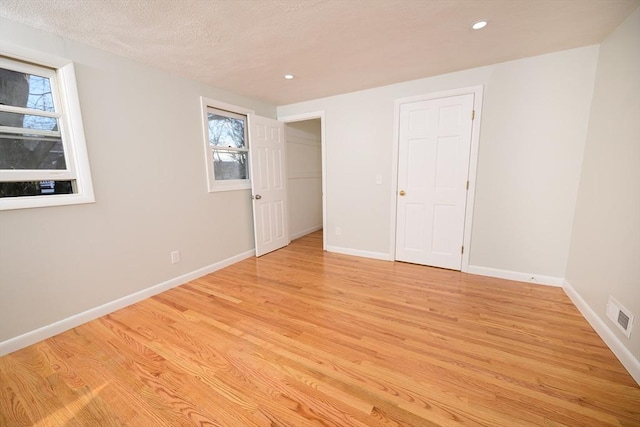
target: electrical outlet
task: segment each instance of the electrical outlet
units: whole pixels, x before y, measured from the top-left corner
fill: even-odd
[[[171,254],[171,263],[174,264],[179,263],[180,261],[180,251],[172,251]]]
[[[340,236],[341,234],[341,227],[336,227],[335,230],[335,234],[336,236]]]

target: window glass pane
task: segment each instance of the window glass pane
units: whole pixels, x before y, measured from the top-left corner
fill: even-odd
[[[213,151],[214,167],[214,172],[215,180],[242,180],[248,178],[247,167],[247,152],[232,152],[215,150]]]
[[[0,197],[11,197],[34,196],[58,194],[74,194],[72,181],[28,181],[26,182],[0,182]]]
[[[2,68],[0,68],[0,104],[35,109],[43,111],[54,112],[54,105],[50,82],[49,78],[20,72]]]
[[[16,134],[0,133],[0,169],[30,169],[39,170],[66,169],[66,165],[61,138],[60,137],[42,136],[23,134]]]
[[[221,147],[244,148],[245,146],[245,120],[241,119],[223,116],[211,113],[208,113],[209,133],[209,143],[213,146]]]
[[[57,118],[32,115],[27,115],[14,113],[0,112],[0,126],[23,127],[29,129],[42,130],[59,131]]]

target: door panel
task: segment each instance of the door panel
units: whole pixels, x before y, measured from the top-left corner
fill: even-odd
[[[425,207],[424,204],[408,203],[405,207],[405,224],[407,228],[413,230],[414,232],[404,236],[404,243],[403,248],[408,251],[424,252],[425,248],[424,229],[425,224],[424,221],[425,215],[424,211]]]
[[[461,268],[467,184],[471,143],[473,94],[469,94],[404,104],[400,108],[399,157],[396,238],[396,260],[459,270]]]
[[[275,120],[249,114],[250,150],[251,154],[252,188],[256,256],[260,256],[289,244],[287,209],[287,199],[284,155],[284,124]]]
[[[282,159],[284,147],[284,140],[283,142],[283,148],[276,150],[274,149],[270,151],[271,159],[271,166],[270,171],[274,171],[273,172],[270,177],[271,179],[271,188],[275,190],[282,190],[284,181],[283,177],[284,171],[284,167]]]

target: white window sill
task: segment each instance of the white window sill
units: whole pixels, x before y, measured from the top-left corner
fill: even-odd
[[[215,184],[209,188],[209,193],[212,193],[226,191],[247,190],[251,190],[251,184],[248,180],[246,181],[239,181],[219,182],[215,182]]]
[[[16,197],[0,198],[0,211],[57,206],[94,203],[95,199],[93,195],[70,194],[62,194],[58,195],[32,196]]]

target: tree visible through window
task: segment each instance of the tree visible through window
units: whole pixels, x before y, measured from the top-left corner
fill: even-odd
[[[207,113],[209,136],[209,142],[212,152],[214,176],[216,181],[237,180],[248,180],[248,169],[247,124],[246,116],[225,111],[210,108]]]
[[[65,169],[66,165],[58,121],[55,111],[50,78],[16,71],[0,67],[0,105],[16,107],[15,112],[0,111],[0,169],[23,169],[28,170],[57,169]],[[0,197],[9,197],[61,193],[67,194],[72,192],[70,181],[47,181],[46,185],[38,181],[19,181],[0,183]]]
[[[75,83],[74,64],[68,63],[59,68],[35,65],[36,61],[24,62],[0,56],[0,208],[4,209],[71,204],[93,202],[93,195]],[[65,90],[64,102],[58,90]]]

